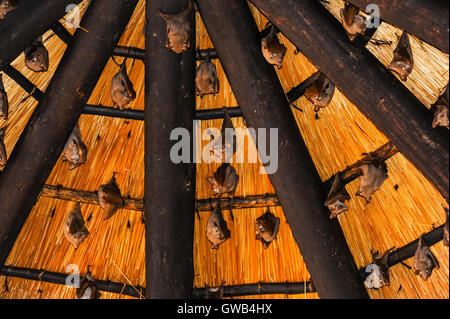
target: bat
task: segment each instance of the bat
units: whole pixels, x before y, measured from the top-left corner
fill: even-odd
[[[342,181],[340,174],[337,174],[333,182],[332,187],[329,193],[326,201],[324,206],[327,206],[331,213],[329,218],[331,219],[335,218],[340,214],[349,209],[345,202],[346,200],[350,200],[350,194],[346,191],[345,186]]]
[[[255,226],[256,240],[261,240],[264,248],[267,249],[272,241],[277,237],[279,230],[280,223],[280,219],[270,212],[269,208],[265,214],[257,218],[255,222]]]
[[[393,53],[394,57],[392,61],[388,67],[389,70],[393,71],[399,75],[402,81],[406,81],[408,76],[412,72],[414,65],[414,60],[409,38],[408,34],[405,32],[403,32]]]
[[[309,78],[305,82],[305,86],[307,86],[305,90],[304,96],[315,106],[314,111],[317,112],[322,108],[327,107],[330,103],[334,95],[335,90],[335,86],[325,75],[320,72],[316,72]]]
[[[188,0],[188,8],[180,13],[176,14],[171,14],[163,13],[160,9],[157,14],[166,22],[167,28],[167,33],[166,48],[178,54],[186,51],[190,46],[190,42],[189,38],[190,30],[191,26],[188,17],[193,8],[192,1]]]
[[[6,132],[6,128],[8,127],[4,127],[0,129],[0,167],[2,170],[5,166],[7,161],[7,155],[6,148],[4,142],[4,137]]]
[[[228,163],[223,163],[216,171],[212,176],[207,178],[214,193],[221,195],[226,193],[233,197],[237,186],[239,182],[239,176],[233,166]]]
[[[360,34],[364,35],[367,28],[367,22],[365,18],[359,14],[359,8],[349,3],[345,3],[344,9],[340,9],[340,14],[343,26],[347,34],[350,41],[354,41],[357,37]]]
[[[77,249],[79,246],[86,238],[89,234],[89,232],[86,228],[84,220],[81,211],[80,203],[76,203],[75,207],[66,217],[64,228],[64,234],[67,240]]]
[[[209,287],[209,286],[205,284],[206,291],[206,295],[205,299],[223,299],[223,289],[225,282],[225,280],[220,286],[216,287]]]
[[[0,19],[5,19],[6,15],[10,12],[16,9],[19,5],[19,1],[17,0],[0,0]]]
[[[282,69],[282,64],[287,48],[282,44],[280,42],[277,35],[276,28],[274,25],[272,25],[269,34],[265,37],[261,39],[261,49],[264,57],[268,63],[272,65],[276,65],[278,69]]]
[[[88,265],[88,271],[85,276],[80,283],[80,284],[79,288],[76,288],[76,295],[78,299],[99,299],[101,296],[101,294],[97,287],[97,283],[95,281],[92,277],[92,275],[90,271],[90,267]]]
[[[427,245],[422,236],[419,240],[418,246],[414,256],[414,264],[415,274],[420,276],[426,281],[431,275],[434,268],[439,269],[440,267],[439,263],[436,258]]]
[[[218,200],[216,205],[214,209],[209,216],[206,228],[206,236],[210,243],[211,243],[212,249],[218,249],[221,244],[231,237],[231,233],[228,227],[226,222],[223,217],[220,204],[220,200]]]
[[[80,129],[78,125],[76,125],[64,147],[62,160],[64,162],[69,161],[69,169],[72,170],[85,163],[87,156],[87,149],[85,145],[82,140]]]
[[[3,80],[1,72],[0,75],[0,116],[6,121],[8,118],[9,107],[7,94],[3,84]]]
[[[35,72],[47,72],[49,67],[49,55],[47,50],[42,41],[42,36],[41,36],[33,42],[25,51],[25,65],[31,70]]]
[[[369,204],[374,193],[379,190],[384,182],[388,177],[388,171],[386,163],[380,158],[376,156],[372,156],[367,158],[362,164],[359,168],[362,172],[362,176],[360,180],[360,186],[356,194],[358,196],[364,197]]]
[[[210,61],[210,57],[208,54],[206,60],[201,63],[197,69],[195,82],[196,84],[196,94],[202,98],[204,95],[213,94],[217,94],[219,91],[219,82],[217,76],[217,70],[215,64]]]
[[[382,255],[380,256],[379,252],[371,250],[372,260],[372,264],[378,267],[377,270],[373,269],[370,275],[366,279],[367,286],[377,289],[381,288],[385,286],[390,286],[389,270],[388,259],[389,255],[395,248],[393,247],[388,250]]]
[[[221,134],[212,145],[212,153],[216,158],[220,158],[222,161],[227,162],[233,157],[237,149],[237,141],[235,133],[235,129],[232,122],[226,107],[224,107],[224,119],[222,125]],[[227,136],[227,130],[229,135],[233,132],[232,136]]]
[[[434,110],[434,115],[432,125],[433,129],[439,126],[445,127],[449,130],[449,89],[448,85],[447,85],[444,91],[438,98],[436,102],[432,105],[431,109]]]
[[[115,174],[114,174],[110,181],[106,184],[100,186],[98,193],[98,198],[100,206],[104,209],[103,219],[106,220],[113,216],[116,212],[124,206],[124,200],[121,195],[120,190],[116,183]]]
[[[136,93],[133,87],[133,83],[130,80],[127,74],[126,61],[124,61],[120,67],[119,71],[113,78],[111,84],[110,91],[111,97],[114,103],[114,107],[123,110],[124,106],[128,104],[136,98]]]

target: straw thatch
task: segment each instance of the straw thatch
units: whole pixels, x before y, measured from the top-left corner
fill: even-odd
[[[65,217],[75,203],[41,197],[28,218],[7,261],[8,265],[46,270],[64,273],[69,264],[77,264],[83,274],[91,264],[94,278],[145,286],[144,237],[143,213],[134,211],[121,211],[106,222],[102,220],[102,212],[99,206],[83,204],[82,211],[90,234],[77,251],[64,239],[62,225]],[[350,210],[338,217],[358,268],[371,262],[370,249],[384,251],[393,246],[400,247],[446,221],[442,207],[447,205],[439,193],[402,154],[398,154],[387,161],[389,177],[370,204],[355,195],[359,181],[348,184],[347,189],[351,195]],[[309,274],[280,206],[270,210],[281,219],[279,238],[266,250],[254,237],[253,227],[255,218],[263,214],[265,209],[247,209],[234,211],[235,221],[231,222],[228,212],[224,210],[224,215],[233,236],[217,250],[212,250],[204,235],[208,212],[200,212],[201,219],[196,218],[194,243],[195,287],[216,286],[225,281],[227,285],[262,282],[301,282],[310,280]],[[141,199],[144,194],[144,131],[142,122],[87,115],[83,115],[79,122],[83,139],[89,151],[87,163],[72,171],[59,159],[46,184],[90,191],[95,191],[116,172],[117,181],[123,195]],[[312,105],[303,97],[295,103],[303,112],[293,110],[293,114],[323,181],[363,157],[362,153],[373,151],[389,140],[347,99],[337,90],[330,106],[319,113],[320,118],[316,120]],[[442,265],[426,283],[402,265],[393,266],[391,273],[391,287],[369,291],[371,298],[449,298],[449,250],[439,243],[431,248]],[[417,67],[406,84],[427,107],[432,104],[448,80],[448,56],[414,38],[412,42]],[[10,116],[5,142],[9,155],[37,103],[31,98],[20,104],[26,93],[5,75],[5,86],[11,102]],[[63,286],[11,278],[7,278],[9,292],[4,291],[5,278],[0,276],[0,298],[74,298],[74,290]],[[295,47],[283,36],[282,41],[288,48],[283,68],[277,72],[286,92],[311,75],[316,69],[302,53],[294,54]],[[233,164],[241,178],[236,196],[255,195],[275,192],[267,176],[259,174],[260,164]],[[46,42],[51,58],[51,69],[46,74],[34,74],[25,69],[22,55],[12,64],[41,89],[45,89],[66,47],[55,35]],[[220,63],[216,60],[221,88],[219,94],[197,99],[197,109],[204,109],[238,105]],[[119,44],[144,48],[143,28],[145,0],[141,0]],[[108,86],[118,68],[111,60],[104,71],[88,103],[112,106]],[[144,104],[144,64],[136,60],[130,76],[137,93],[137,99],[128,107],[142,111]],[[197,199],[213,197],[206,177],[212,175],[219,164],[197,164]],[[197,13],[197,49],[213,48],[200,18]],[[393,46],[367,46],[385,65],[391,61]],[[394,34],[400,31],[384,23],[373,37],[396,42]],[[291,296],[284,295],[254,296],[250,298],[318,298],[317,293]],[[266,26],[267,21],[256,9],[251,7],[260,30]],[[222,120],[202,121],[198,126],[202,129],[221,126]],[[343,1],[333,1],[328,7],[335,15]],[[245,127],[243,119],[237,118],[233,120],[235,127]],[[254,143],[250,140],[245,148],[256,155]],[[125,298],[116,294],[104,294],[104,298]],[[207,142],[199,135],[195,138],[204,146]],[[132,61],[128,61],[129,71]]]

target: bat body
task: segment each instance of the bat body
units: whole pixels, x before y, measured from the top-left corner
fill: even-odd
[[[255,222],[255,226],[256,240],[261,240],[263,247],[267,249],[272,241],[276,238],[279,231],[280,222],[280,218],[277,217],[268,210],[267,210],[265,214],[257,218]]]
[[[116,182],[114,174],[110,181],[106,184],[100,186],[98,193],[98,197],[100,206],[104,209],[104,213],[103,218],[104,220],[108,219],[113,216],[116,212],[124,206],[124,201],[121,195],[120,190]]]
[[[186,51],[190,46],[189,33],[190,35],[190,23],[188,17],[192,9],[192,4],[191,0],[188,0],[188,8],[180,13],[178,14],[167,14],[160,11],[159,10],[158,15],[163,19],[164,19],[167,25],[167,34],[166,47],[176,53],[179,54]]]
[[[81,208],[78,202],[75,207],[66,217],[64,228],[64,234],[67,240],[76,248],[82,243],[89,234],[88,230],[86,229],[85,222],[81,213]]]
[[[268,63],[275,65],[280,69],[282,68],[282,64],[287,48],[282,44],[280,42],[278,38],[275,26],[272,25],[271,29],[268,35],[261,40],[261,48],[263,55]]]
[[[340,174],[337,174],[333,182],[332,187],[329,193],[325,204],[329,209],[331,213],[330,215],[330,219],[336,218],[341,213],[348,210],[348,207],[345,202],[346,201],[350,200],[350,196],[346,190],[341,178]]]
[[[17,0],[0,0],[0,19],[5,19],[6,15],[10,12],[14,10],[18,7],[19,3],[19,1]]]
[[[82,140],[81,133],[78,125],[76,125],[68,140],[65,145],[62,160],[64,161],[68,161],[70,170],[72,170],[85,163],[87,156],[87,149],[85,145]]]
[[[3,84],[2,74],[0,72],[0,116],[6,121],[8,118],[9,107],[7,94]]]
[[[439,126],[445,127],[445,128],[449,129],[449,89],[448,85],[447,85],[444,91],[438,98],[435,104],[433,104],[431,108],[434,112],[433,122],[432,123],[432,127],[435,128]]]
[[[226,108],[224,108],[224,118],[222,126],[221,133],[220,137],[216,139],[216,140],[212,146],[212,152],[214,156],[227,163],[234,155],[237,149],[237,141],[233,124]],[[227,137],[227,131],[230,132]]]
[[[449,245],[449,210],[447,209],[445,209],[446,213],[446,221],[444,225],[443,240],[443,242],[444,246],[448,247]]]
[[[42,41],[42,36],[40,38],[34,41],[25,51],[25,65],[31,70],[35,72],[47,72],[49,67],[49,55],[47,50]]]
[[[196,85],[196,94],[203,98],[204,95],[213,94],[217,94],[219,91],[219,84],[217,76],[217,70],[215,64],[210,61],[209,54],[206,60],[201,63],[198,68],[196,72],[196,77],[195,81]]]
[[[206,236],[210,243],[211,243],[212,249],[218,249],[221,244],[231,237],[231,233],[228,227],[226,222],[223,217],[220,204],[220,200],[215,207],[213,212],[209,216],[206,228]]]
[[[95,280],[93,280],[90,270],[89,269],[85,276],[80,283],[80,287],[76,289],[76,295],[78,299],[99,299],[101,296],[101,294],[97,287]]]
[[[7,155],[6,148],[4,142],[4,138],[6,130],[6,127],[4,127],[0,129],[0,167],[2,170],[5,166],[7,161]]]
[[[440,266],[436,258],[427,245],[423,239],[423,236],[419,240],[418,247],[415,253],[414,258],[414,264],[415,274],[420,276],[426,281],[431,275],[434,268],[439,269]]]
[[[121,66],[117,74],[113,78],[111,84],[110,91],[111,97],[114,103],[114,107],[123,110],[124,106],[128,104],[136,98],[136,93],[133,87],[133,83],[130,80],[127,74],[126,63],[124,62]]]
[[[414,65],[414,60],[409,38],[408,34],[405,32],[403,32],[393,53],[394,57],[392,61],[388,67],[391,71],[393,71],[399,75],[402,81],[406,81],[408,76],[412,72]]]
[[[366,281],[369,287],[377,289],[390,285],[389,270],[388,259],[389,255],[395,248],[391,248],[382,255],[380,256],[379,251],[375,252],[371,249],[372,260],[372,264],[376,266],[377,270],[373,269],[371,274],[367,277]]]
[[[223,299],[223,289],[225,282],[223,282],[220,286],[216,287],[210,287],[207,285],[205,285],[206,291],[206,295],[205,299]]]
[[[332,99],[334,95],[335,90],[335,86],[325,75],[320,72],[316,72],[309,78],[305,81],[307,86],[304,95],[310,102],[314,104],[315,108],[315,112],[319,112],[320,108],[324,108],[328,106]]]
[[[370,202],[373,195],[377,190],[379,190],[384,182],[388,177],[388,171],[386,163],[381,159],[377,157],[373,157],[366,160],[360,167],[362,174],[360,181],[360,186],[356,194],[357,196],[361,196],[365,198],[367,202]]]
[[[233,197],[237,186],[239,182],[239,176],[233,166],[228,163],[223,163],[212,176],[207,178],[214,193],[218,194],[220,196],[226,193]]]
[[[363,16],[359,15],[359,8],[349,3],[345,3],[345,8],[340,10],[340,14],[343,26],[350,40],[350,41],[354,41],[357,37],[360,34],[364,35],[365,31],[367,28],[367,24],[366,20]]]

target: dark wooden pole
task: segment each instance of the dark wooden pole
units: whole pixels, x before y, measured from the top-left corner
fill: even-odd
[[[449,139],[448,130],[431,128],[432,115],[416,97],[367,50],[356,43],[349,42],[348,38],[339,22],[317,1],[301,0],[250,0],[253,4],[261,10],[301,51],[323,73],[357,106],[359,110],[375,124],[391,141],[435,186],[448,201],[449,175]]]
[[[166,22],[157,14],[158,10],[172,14],[180,13],[189,6],[187,0],[148,0],[146,10],[147,27],[146,32],[146,64],[145,135],[145,185],[146,255],[146,277],[147,297],[152,299],[169,298],[192,298],[194,272],[193,265],[193,248],[196,175],[196,167],[192,160],[192,153],[189,162],[177,164],[170,159],[171,148],[177,142],[169,140],[173,129],[182,128],[188,131],[190,135],[189,142],[192,147],[193,135],[193,124],[195,104],[195,26],[194,11],[190,12],[189,19],[191,28],[190,39],[190,48],[182,54],[176,54],[166,48]]]
[[[0,70],[11,63],[28,46],[40,35],[47,31],[55,22],[66,14],[66,9],[68,5],[81,3],[81,0],[51,0],[41,1],[37,4],[36,0],[21,0],[18,8],[8,14],[5,20],[0,22]]]
[[[299,247],[316,288],[321,298],[368,298],[343,234],[337,221],[328,219],[329,213],[323,204],[326,196],[319,176],[289,108],[289,104],[278,80],[273,67],[266,62],[260,50],[261,45],[257,28],[246,1],[233,0],[212,1],[208,0],[197,0],[200,12],[248,126],[255,129],[262,128],[278,128],[278,170],[269,176],[278,196],[295,239]],[[267,142],[271,139],[267,131]]]
[[[77,31],[71,44],[67,49],[50,83],[46,94],[33,113],[8,161],[4,170],[0,176],[0,226],[0,264],[4,264],[6,259],[46,180],[61,153],[68,138],[79,118],[87,101],[97,82],[137,3],[137,0],[100,0],[92,2],[81,23],[90,32]]]
[[[347,1],[359,7],[363,12],[370,3],[378,6],[380,10],[380,18],[385,21],[398,27],[418,37],[422,40],[449,54],[449,4],[448,0],[391,0],[349,0]]]

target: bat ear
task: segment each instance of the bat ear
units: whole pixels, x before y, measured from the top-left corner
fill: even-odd
[[[419,275],[420,274],[420,270],[416,270],[414,271],[415,275]]]
[[[161,13],[163,12],[159,10],[157,13],[161,18],[167,22],[171,20],[172,20],[173,16],[167,14]]]

